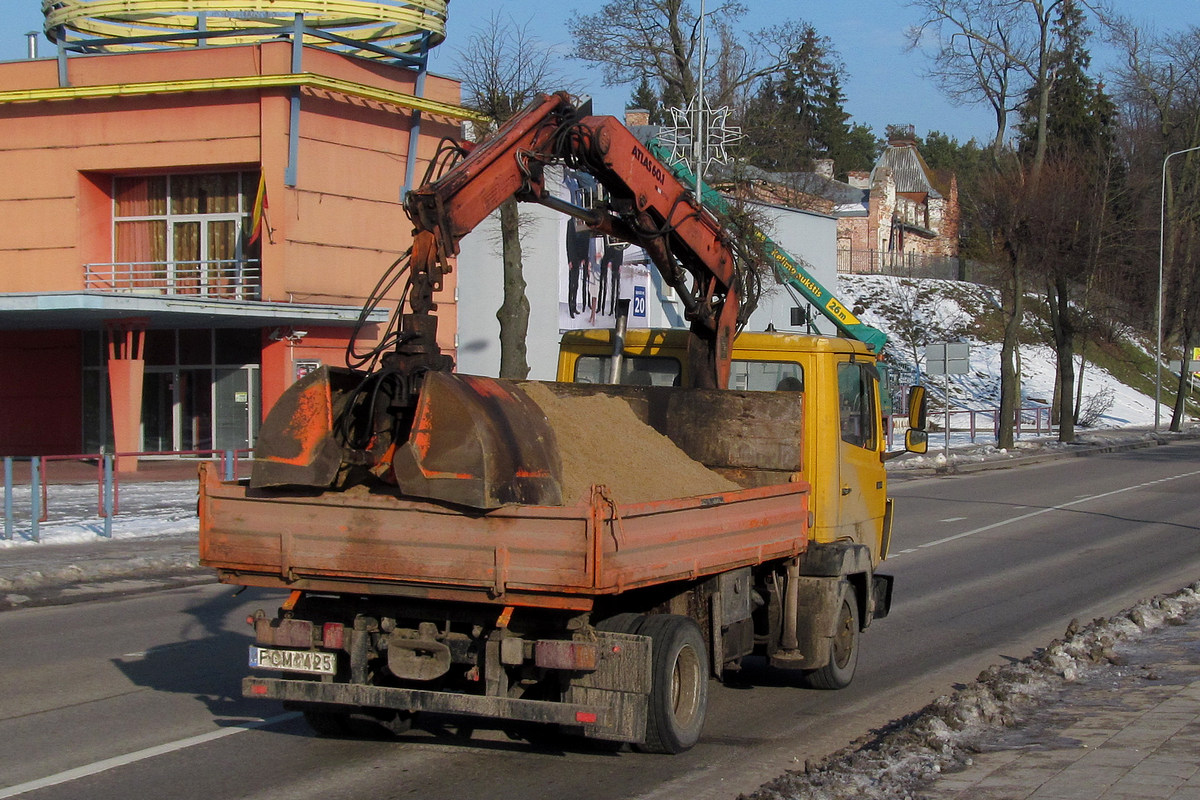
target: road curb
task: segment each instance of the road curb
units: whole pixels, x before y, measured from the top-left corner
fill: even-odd
[[[37,607],[70,605],[76,603],[127,597],[170,589],[216,583],[216,574],[204,568],[183,572],[175,572],[148,574],[110,575],[101,580],[41,586],[24,590],[12,589],[0,595],[0,612]]]

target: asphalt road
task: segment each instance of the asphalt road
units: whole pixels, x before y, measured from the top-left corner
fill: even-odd
[[[250,630],[244,618],[258,606],[273,610],[279,596],[207,585],[109,601],[0,613],[0,797],[116,799],[140,796],[182,798],[474,798],[731,798],[896,719],[1005,658],[1021,658],[1061,633],[1073,616],[1086,620],[1115,612],[1140,598],[1176,589],[1200,578],[1200,443],[1192,442],[1109,455],[965,475],[904,481],[891,487],[899,505],[890,568],[897,578],[893,613],[867,630],[856,683],[840,693],[795,689],[784,675],[751,663],[735,680],[712,691],[706,735],[693,751],[674,757],[605,752],[572,742],[530,743],[491,729],[464,730],[438,719],[402,737],[329,740],[313,737],[301,721],[274,705],[242,700],[238,693]]]

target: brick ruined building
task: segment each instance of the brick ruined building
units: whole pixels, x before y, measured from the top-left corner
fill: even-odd
[[[935,171],[924,161],[917,147],[912,126],[892,126],[890,140],[871,171],[850,171],[845,181],[836,180],[833,160],[815,159],[812,173],[774,173],[748,167],[723,188],[753,199],[829,214],[838,218],[839,271],[874,271],[911,260],[957,258],[960,217],[956,175],[948,171]]]

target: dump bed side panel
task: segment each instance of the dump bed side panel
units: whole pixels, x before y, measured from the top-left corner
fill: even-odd
[[[595,595],[709,574],[800,553],[806,544],[807,484],[795,483],[620,507],[596,491],[592,503],[569,507],[508,506],[486,514],[366,492],[327,492],[311,495],[255,492],[240,484],[221,482],[213,469],[202,471],[200,552],[202,564],[217,569],[225,582],[285,588],[382,593],[556,607],[586,607]]]

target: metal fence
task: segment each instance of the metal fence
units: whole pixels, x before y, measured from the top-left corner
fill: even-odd
[[[148,262],[91,263],[85,265],[85,289],[128,294],[183,296],[199,296],[217,299],[240,300],[257,300],[261,298],[261,269],[257,260],[227,260]]]
[[[934,442],[941,441],[944,446],[948,438],[952,445],[956,440],[975,444],[979,438],[995,440],[998,435],[999,423],[999,409],[951,409],[948,414],[944,408],[935,408],[931,405],[928,410],[931,451],[935,449]],[[1051,421],[1051,408],[1044,406],[1029,406],[1021,409],[1014,421],[1014,436],[1019,439],[1022,435],[1047,436],[1056,433]],[[898,411],[889,418],[887,429],[887,441],[889,448],[902,439],[907,426],[907,415]]]
[[[886,251],[844,249],[837,252],[837,272],[844,274],[861,274],[921,278],[936,278],[950,280],[962,280],[966,277],[963,273],[964,265],[958,258],[914,253],[902,253]]]
[[[96,494],[96,518],[102,520],[102,527],[96,534],[106,538],[112,538],[113,518],[120,513],[120,473],[114,469],[118,458],[160,458],[180,459],[186,457],[207,458],[221,462],[226,481],[238,479],[239,460],[250,455],[251,450],[195,450],[189,451],[83,454],[44,456],[20,459],[12,457],[3,457],[3,529],[0,533],[0,539],[13,541],[19,524],[27,526],[22,535],[34,542],[41,542],[41,525],[51,521],[51,464],[69,462],[82,463],[95,466]],[[17,509],[16,496],[15,464],[26,461],[29,470],[28,497],[21,509]]]

